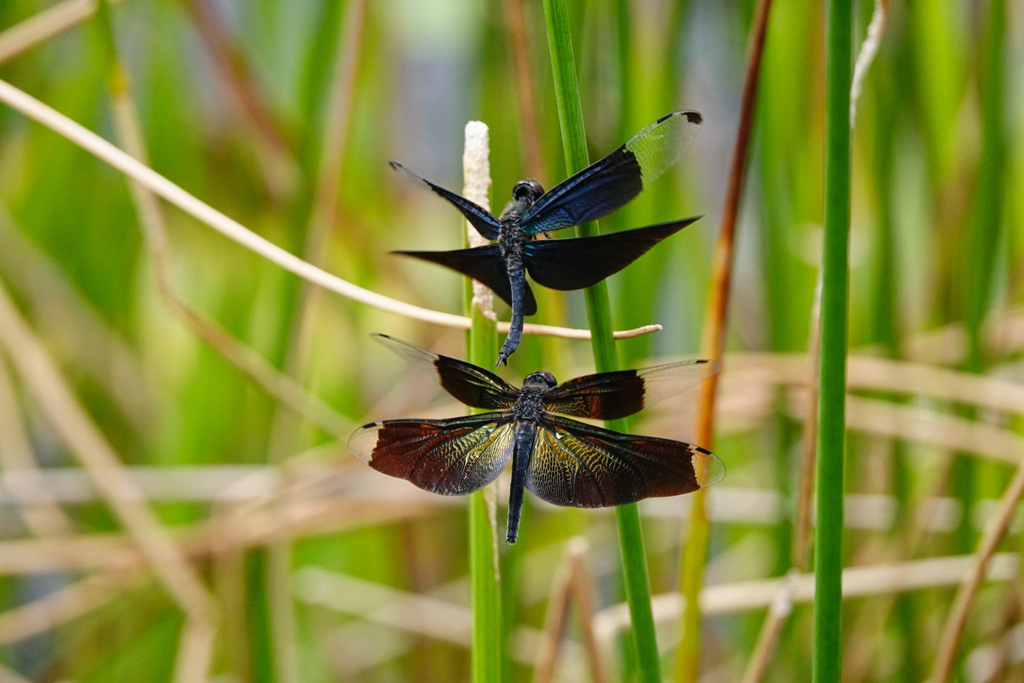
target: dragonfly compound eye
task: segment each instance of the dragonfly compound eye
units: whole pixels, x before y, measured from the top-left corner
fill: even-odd
[[[538,181],[530,179],[517,182],[514,187],[512,193],[514,201],[531,204],[544,194],[543,188]]]

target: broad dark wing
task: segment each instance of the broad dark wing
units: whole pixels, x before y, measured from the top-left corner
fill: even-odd
[[[480,234],[484,237],[491,240],[497,239],[499,228],[498,220],[487,210],[475,203],[451,191],[432,183],[414,173],[396,161],[389,161],[391,167],[400,172],[418,184],[431,190],[457,207]]]
[[[551,412],[580,417],[600,419],[616,419],[633,414],[667,397],[681,392],[703,381],[718,371],[720,367],[717,362],[704,360],[691,360],[634,370],[624,370],[594,374],[571,379],[549,390],[543,397],[545,409]]]
[[[531,240],[523,246],[525,265],[531,277],[539,284],[558,290],[571,290],[589,287],[621,270],[645,253],[660,241],[698,220],[699,216],[636,229],[611,233],[590,237],[545,240]]]
[[[645,498],[677,495],[691,492],[715,483],[725,476],[724,464],[715,455],[698,446],[671,440],[618,433],[555,416],[546,416],[541,422],[536,437],[533,456],[526,482],[526,488],[544,500],[558,505],[576,507],[605,507],[634,502]]]
[[[514,443],[514,423],[501,412],[443,420],[390,420],[368,424],[356,431],[349,440],[348,449],[356,457],[380,472],[409,481],[421,489],[444,495],[462,495],[478,490],[497,478],[510,459]]]
[[[517,399],[518,390],[497,375],[481,367],[450,357],[434,353],[404,341],[383,334],[372,334],[373,338],[386,347],[418,364],[427,366],[434,371],[442,387],[456,399],[469,406],[493,410],[501,410],[511,408]]]
[[[391,253],[409,256],[439,264],[473,278],[484,284],[511,307],[512,303],[511,288],[507,268],[497,245],[489,245],[480,247],[448,251],[396,251]],[[537,310],[537,303],[529,284],[524,281],[524,315],[534,315]]]
[[[690,111],[667,114],[645,128],[615,151],[557,185],[542,196],[523,217],[519,227],[527,233],[534,234],[562,229],[600,218],[613,212],[632,199],[680,159],[683,151],[699,130],[702,119],[700,113]]]

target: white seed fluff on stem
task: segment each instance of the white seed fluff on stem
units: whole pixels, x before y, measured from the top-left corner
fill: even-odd
[[[492,183],[490,175],[489,158],[489,128],[481,121],[471,121],[466,124],[463,161],[464,181],[463,196],[489,211],[490,210],[489,197]],[[473,293],[471,304],[490,320],[497,320],[493,309],[492,290],[474,279],[472,283]],[[478,232],[467,220],[466,225],[469,247],[487,246],[490,242]]]

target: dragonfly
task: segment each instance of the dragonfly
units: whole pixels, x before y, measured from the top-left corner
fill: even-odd
[[[700,215],[641,228],[595,236],[539,241],[537,236],[602,218],[626,204],[679,160],[683,151],[698,132],[703,118],[696,111],[678,111],[667,114],[643,129],[612,153],[575,174],[546,192],[537,180],[521,180],[514,185],[511,199],[498,218],[476,203],[420,177],[396,161],[390,161],[391,167],[455,205],[482,237],[497,243],[478,247],[447,251],[397,251],[393,253],[437,263],[480,281],[512,307],[509,333],[501,348],[496,365],[503,365],[521,342],[524,318],[537,312],[537,302],[524,274],[528,273],[537,284],[556,290],[585,289],[626,267],[656,244],[699,219]]]
[[[525,376],[522,388],[516,388],[492,372],[467,362],[435,353],[395,338],[378,334],[372,335],[388,348],[433,372],[443,388],[461,403],[490,412],[446,419],[394,419],[367,423],[352,435],[347,446],[351,454],[379,472],[406,480],[424,490],[443,495],[463,495],[478,490],[495,480],[511,460],[512,472],[508,508],[506,542],[517,542],[525,489],[555,505],[584,508],[617,506],[647,498],[685,494],[714,484],[724,478],[725,466],[716,455],[697,445],[667,439],[620,433],[569,418],[615,419],[625,417],[702,381],[718,370],[718,363],[704,360],[683,361],[640,369],[606,372],[578,377],[559,384],[550,372],[537,371]]]

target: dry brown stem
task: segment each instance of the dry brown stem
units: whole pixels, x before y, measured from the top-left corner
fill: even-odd
[[[728,325],[728,310],[733,272],[735,236],[751,146],[755,108],[760,80],[760,68],[772,0],[759,0],[751,32],[746,73],[740,106],[740,115],[735,148],[730,169],[729,182],[720,230],[713,257],[711,291],[708,309],[703,329],[701,357],[718,361],[723,357]],[[703,580],[703,565],[706,560],[709,529],[706,506],[707,491],[701,488],[692,495],[692,510],[681,568],[681,587],[688,595],[697,595]],[[700,606],[690,605],[683,613],[676,663],[676,681],[697,682],[700,666]],[[707,448],[713,448],[715,409],[720,372],[701,384],[697,416],[696,443]]]
[[[807,388],[808,398],[803,416],[803,428],[801,436],[801,458],[799,471],[796,522],[790,571],[787,577],[791,578],[806,570],[810,535],[817,452],[818,417],[817,413],[818,393],[818,384],[808,377]],[[778,639],[791,612],[791,602],[789,595],[792,584],[788,583],[779,593],[780,598],[767,612],[752,654],[742,679],[742,683],[757,683],[762,680],[769,665]],[[811,311],[810,333],[808,344],[808,365],[817,368],[820,348],[820,318],[822,281],[819,273]]]
[[[594,587],[586,566],[586,558],[588,550],[586,538],[576,536],[567,543],[565,555],[553,580],[541,643],[537,652],[533,683],[548,683],[553,680],[561,652],[570,609],[574,601],[578,606],[581,631],[592,680],[596,683],[608,683],[610,676],[594,630],[594,608],[593,599]]]
[[[245,56],[223,26],[209,0],[187,0],[184,4],[193,17],[195,26],[226,86],[230,101],[240,113],[239,117],[246,128],[254,133],[251,139],[257,151],[256,158],[269,194],[279,200],[288,196],[297,185],[301,173],[291,141],[279,119],[272,111],[256,83]]]
[[[541,153],[540,132],[536,108],[535,88],[530,60],[530,46],[526,28],[528,24],[525,14],[524,0],[509,0],[505,4],[505,23],[508,33],[513,62],[513,73],[516,91],[516,102],[519,107],[521,136],[523,142],[524,164],[528,177],[539,178],[544,177],[542,160],[546,157]]]
[[[1006,535],[1024,491],[1024,462],[1018,468],[1001,501],[997,512],[989,522],[973,557],[974,561],[969,572],[964,575],[939,642],[938,651],[929,683],[946,683],[952,675],[959,646],[976,596],[996,549]]]

